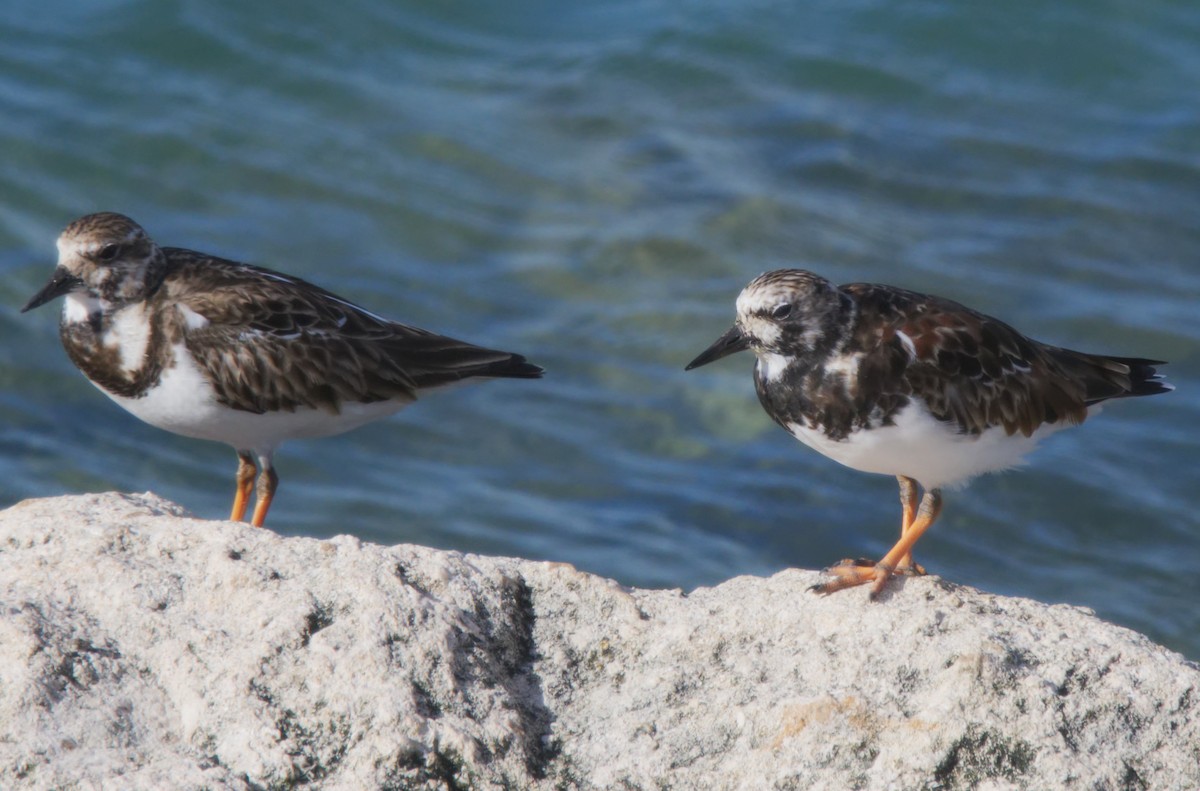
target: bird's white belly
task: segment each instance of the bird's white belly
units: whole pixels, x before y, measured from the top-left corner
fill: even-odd
[[[1043,424],[1029,438],[1019,434],[1007,435],[1002,428],[991,428],[978,435],[960,434],[949,424],[937,420],[915,399],[895,416],[894,425],[856,431],[844,440],[832,440],[819,429],[813,429],[794,423],[788,425],[789,431],[804,444],[841,464],[861,471],[914,478],[927,489],[961,484],[978,475],[1018,466],[1044,437],[1068,425],[1061,421],[1055,424]]]
[[[230,408],[217,402],[212,388],[181,343],[173,346],[174,364],[165,369],[158,385],[139,398],[129,398],[102,391],[128,411],[143,421],[162,429],[186,436],[226,443],[238,449],[270,451],[286,440],[339,434],[394,413],[407,405],[410,401],[396,400],[366,404],[344,403],[338,416],[320,409],[300,408],[292,412],[283,411],[260,414]]]

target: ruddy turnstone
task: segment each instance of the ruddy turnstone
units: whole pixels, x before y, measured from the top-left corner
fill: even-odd
[[[813,588],[824,594],[872,581],[874,599],[892,573],[924,574],[912,560],[911,549],[942,511],[942,488],[962,483],[977,475],[1016,466],[1049,433],[1081,422],[1108,399],[1159,394],[1173,389],[1154,370],[1163,361],[1087,354],[1040,343],[1025,336],[1003,322],[943,298],[887,286],[858,283],[839,286],[804,270],[778,270],[759,275],[736,298],[736,324],[687,366],[687,371],[748,348],[756,354],[754,381],[761,405],[772,419],[805,444],[841,464],[862,471],[897,476],[902,507],[901,538],[880,562],[843,560],[828,570],[834,578]]]
[[[158,246],[135,221],[120,214],[106,212],[85,216],[71,223],[58,238],[59,261],[49,281],[22,309],[22,313],[65,295],[59,337],[73,363],[104,393],[143,421],[181,435],[227,443],[235,448],[239,461],[231,520],[243,520],[253,488],[257,496],[251,524],[262,526],[279,482],[271,457],[284,440],[339,434],[398,411],[430,390],[472,378],[539,378],[544,370],[517,354],[482,348],[381,317],[299,278],[185,249]]]

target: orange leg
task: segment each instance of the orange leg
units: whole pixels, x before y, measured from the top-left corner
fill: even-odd
[[[904,476],[897,476],[900,490],[900,498],[902,506],[902,520],[901,537],[909,530],[916,516],[918,505],[918,484],[914,479]],[[896,573],[915,575],[924,575],[926,571],[919,565],[914,563],[911,551],[901,559]]]
[[[925,532],[936,520],[941,511],[942,501],[940,491],[936,489],[926,492],[913,519],[899,540],[883,559],[873,565],[853,564],[840,564],[828,570],[836,578],[811,588],[819,593],[826,594],[874,581],[871,594],[872,599],[876,598],[892,574],[899,570],[901,559],[911,555],[912,548]]]
[[[902,513],[901,538],[908,531],[915,518],[918,506],[918,484],[913,478],[898,475]],[[866,558],[843,559],[828,570],[832,573],[839,576],[856,573],[853,569],[874,567],[876,561]],[[926,573],[923,567],[913,562],[911,551],[904,556],[893,573],[909,576],[920,576]]]
[[[236,489],[230,521],[242,521],[245,517],[257,470],[253,458],[249,453],[242,451],[237,451],[239,462],[236,479]]]
[[[258,479],[256,503],[251,523],[254,527],[262,527],[277,488],[279,479],[277,474],[274,470],[269,455],[261,458],[263,469]]]

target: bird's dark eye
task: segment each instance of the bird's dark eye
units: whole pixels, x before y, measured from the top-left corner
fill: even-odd
[[[781,320],[787,318],[792,312],[792,303],[782,303],[772,310],[772,317],[777,320]]]
[[[101,248],[97,255],[99,259],[104,262],[110,262],[116,259],[121,250],[120,244],[108,244]]]

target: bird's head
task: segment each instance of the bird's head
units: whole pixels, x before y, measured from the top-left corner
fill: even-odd
[[[124,215],[105,212],[85,216],[69,224],[57,239],[58,261],[50,280],[21,310],[28,311],[64,295],[79,295],[100,309],[112,309],[143,299],[158,286],[164,259],[161,250],[138,224]]]
[[[689,364],[687,371],[748,348],[758,354],[777,354],[804,358],[821,353],[842,322],[845,304],[838,289],[827,280],[805,270],[789,269],[767,272],[757,277],[743,289],[736,301],[737,318],[734,326]]]

